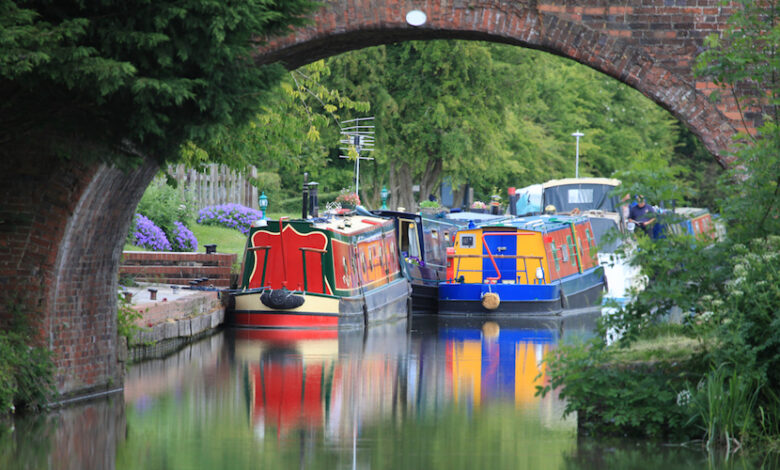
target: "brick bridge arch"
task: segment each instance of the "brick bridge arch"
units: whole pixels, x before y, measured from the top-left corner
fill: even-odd
[[[613,77],[636,89],[666,109],[695,133],[723,166],[728,163],[726,153],[732,137],[743,125],[733,103],[727,102],[717,107],[707,97],[715,88],[712,83],[695,80],[691,68],[706,36],[724,29],[731,10],[720,6],[720,0],[624,0],[620,2],[601,0],[341,0],[328,2],[317,14],[315,24],[292,31],[287,37],[270,39],[266,45],[258,49],[256,60],[259,64],[281,61],[291,68],[343,52],[369,46],[416,39],[468,39],[498,42],[542,50],[573,59]],[[420,10],[427,15],[426,24],[416,27],[407,24],[405,17],[410,10]],[[748,123],[748,128],[754,128],[756,123]]]
[[[269,41],[256,52],[257,64],[285,61],[289,68],[352,49],[411,39],[459,38],[495,41],[544,50],[574,59],[623,81],[665,107],[696,134],[723,165],[727,162],[726,151],[731,137],[742,124],[728,103],[713,106],[706,97],[715,87],[695,80],[690,68],[706,34],[723,30],[730,11],[719,6],[719,0],[624,0],[618,5],[606,0],[331,0],[315,15],[313,25]],[[128,173],[102,164],[73,163],[38,152],[33,138],[26,148],[3,152],[12,157],[0,158],[0,287],[0,320],[12,306],[38,318],[42,335],[55,356],[57,390],[63,394],[83,394],[90,391],[121,385],[122,367],[117,362],[116,313],[117,272],[123,239],[136,205],[158,166],[150,160]],[[427,23],[417,28],[404,22],[407,11],[418,8],[427,14]]]

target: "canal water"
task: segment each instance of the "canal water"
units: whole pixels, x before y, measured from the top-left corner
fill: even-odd
[[[0,424],[0,469],[448,469],[588,469],[617,468],[648,469],[755,468],[756,461],[708,456],[696,446],[685,447],[624,440],[596,441],[577,438],[575,417],[562,418],[563,402],[555,393],[538,398],[535,387],[549,382],[542,360],[561,344],[579,341],[592,336],[599,312],[562,318],[514,321],[442,320],[415,316],[413,321],[350,332],[242,330],[226,329],[201,340],[164,359],[132,365],[127,372],[124,392],[62,408],[49,414],[17,419],[12,426]]]

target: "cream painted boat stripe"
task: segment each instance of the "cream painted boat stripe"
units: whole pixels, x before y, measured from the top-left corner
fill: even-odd
[[[261,302],[260,297],[261,293],[254,293],[250,294],[237,294],[235,297],[235,311],[242,311],[287,312],[302,312],[300,313],[320,312],[323,314],[339,314],[339,298],[327,298],[316,296],[305,296],[305,301],[301,306],[291,309],[273,309],[268,307]]]

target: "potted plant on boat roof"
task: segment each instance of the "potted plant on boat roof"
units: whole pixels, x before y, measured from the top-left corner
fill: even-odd
[[[437,214],[443,210],[439,202],[434,200],[426,200],[419,203],[420,208],[420,212],[427,214]]]
[[[336,197],[335,202],[338,202],[341,206],[343,208],[353,209],[360,204],[359,195],[346,188],[341,190],[340,194]]]
[[[470,209],[472,212],[481,213],[485,213],[487,208],[487,206],[484,202],[480,201],[476,200],[478,201],[475,201],[471,204]]]

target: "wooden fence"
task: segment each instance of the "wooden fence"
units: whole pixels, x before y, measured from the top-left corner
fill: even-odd
[[[253,166],[248,174],[236,172],[224,165],[210,164],[205,172],[198,172],[191,169],[187,170],[183,164],[169,167],[168,173],[176,179],[180,188],[186,189],[199,209],[212,205],[232,203],[238,203],[258,210],[258,190],[250,182],[250,178],[257,178],[257,169]]]

